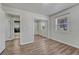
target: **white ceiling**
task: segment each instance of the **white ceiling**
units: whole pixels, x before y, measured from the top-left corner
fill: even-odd
[[[73,5],[75,5],[75,3],[4,3],[3,6],[7,6],[15,8],[17,8],[29,11],[36,13],[37,13],[45,15],[50,15],[60,11],[64,9],[72,6]]]

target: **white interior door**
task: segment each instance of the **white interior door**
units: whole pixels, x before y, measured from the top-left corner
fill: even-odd
[[[12,40],[14,37],[14,24],[13,17],[11,15],[7,14],[6,14],[8,22],[8,40]]]

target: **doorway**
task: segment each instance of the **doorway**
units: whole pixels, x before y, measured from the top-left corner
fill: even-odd
[[[35,38],[37,36],[48,37],[48,20],[35,20],[34,23],[34,32]]]
[[[20,16],[11,14],[6,14],[8,21],[8,37],[9,39],[7,40],[20,39]]]
[[[4,50],[6,50],[6,54],[7,54],[9,50],[10,52],[9,53],[11,54],[11,52],[15,54],[19,54],[20,52],[20,16],[11,14],[6,14],[6,17],[8,21],[8,31],[7,29],[8,34],[8,38],[5,43],[6,45],[5,44],[6,49]],[[12,52],[13,51],[15,52]],[[17,52],[16,53],[16,51],[17,51]]]

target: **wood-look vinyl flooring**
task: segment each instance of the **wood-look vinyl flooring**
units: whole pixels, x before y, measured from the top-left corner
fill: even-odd
[[[48,39],[38,35],[39,36],[35,36],[34,42],[32,43],[20,46],[20,41],[19,40],[21,39],[15,39],[11,41],[7,41],[6,43],[6,47],[3,53],[1,54],[4,55],[78,55],[79,53],[79,49],[75,48],[65,44],[55,41],[51,39]]]

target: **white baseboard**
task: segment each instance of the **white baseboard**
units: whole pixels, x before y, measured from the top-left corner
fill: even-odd
[[[48,38],[50,38],[46,36],[41,34],[35,34],[38,35],[42,36]]]
[[[47,37],[41,34],[37,34],[40,35],[49,39],[51,39],[64,44],[71,46],[75,48],[78,48],[79,50],[79,46],[72,44],[59,40],[58,40],[54,38]]]
[[[5,49],[5,47],[2,47],[4,48],[0,49],[0,54],[2,54],[2,53]]]
[[[54,40],[67,45],[74,47],[74,48],[78,48],[79,50],[79,46],[72,44],[59,40],[58,40],[54,38],[48,38]]]
[[[19,44],[22,45],[33,43],[35,41],[29,41],[31,42],[21,43]]]

